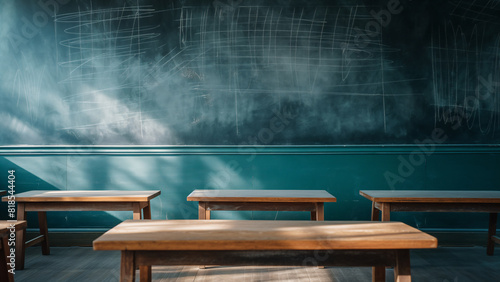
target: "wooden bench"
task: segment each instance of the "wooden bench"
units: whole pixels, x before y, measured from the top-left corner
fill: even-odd
[[[141,212],[142,210],[144,219],[151,219],[150,200],[159,195],[161,191],[136,191],[102,190],[74,191],[54,190],[39,190],[26,192],[15,195],[15,200],[17,204],[17,220],[26,220],[26,212],[30,211],[38,213],[40,235],[24,244],[25,230],[18,235],[16,245],[20,247],[16,250],[16,254],[19,260],[16,264],[20,270],[24,269],[24,248],[40,243],[42,248],[42,255],[50,255],[46,214],[47,211],[133,211],[133,219],[141,219]],[[8,201],[8,197],[3,197],[2,201]]]
[[[14,275],[19,258],[16,254],[11,261],[12,254],[10,250],[13,248],[18,248],[15,244],[15,239],[13,240],[11,239],[22,231],[26,229],[27,224],[26,221],[7,220],[0,220],[0,225],[0,281],[5,281],[14,282]]]
[[[310,211],[312,220],[324,220],[324,202],[336,202],[336,198],[324,190],[194,190],[187,198],[188,201],[199,201],[199,219],[210,219],[210,212],[213,210],[231,210],[238,211],[242,210],[249,211]]]
[[[372,220],[379,220],[381,211],[381,221],[390,221],[390,212],[398,211],[427,212],[482,212],[489,213],[489,221],[487,251],[487,255],[494,255],[494,243],[500,243],[500,238],[496,235],[496,225],[498,214],[500,211],[500,191],[455,191],[409,190],[363,190],[359,193],[368,199],[372,201]]]
[[[344,222],[322,221],[274,221],[260,220],[256,221],[238,220],[168,220],[134,221],[129,220],[121,223],[98,238],[93,243],[94,250],[121,250],[121,264],[120,281],[135,281],[135,270],[138,265],[140,269],[140,281],[151,281],[151,265],[260,265],[283,266],[375,266],[374,277],[376,281],[385,281],[385,266],[394,266],[395,281],[410,281],[411,277],[409,249],[437,248],[437,239],[403,223],[395,222]]]

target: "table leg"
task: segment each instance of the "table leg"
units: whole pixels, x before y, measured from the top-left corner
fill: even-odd
[[[317,202],[319,203],[315,203],[315,211],[311,211],[311,220],[314,221],[324,221],[324,203],[322,202]],[[320,269],[326,268],[323,266],[318,266],[319,270]]]
[[[134,203],[133,206],[133,220],[140,220],[141,218],[141,210],[140,203]]]
[[[133,251],[122,251],[121,256],[121,261],[120,278],[120,282],[134,282],[135,280],[135,268],[136,270],[135,263],[135,252]]]
[[[381,221],[390,221],[390,203],[381,203]]]
[[[397,250],[396,253],[396,265],[394,269],[394,281],[397,282],[410,282],[411,280],[411,276],[410,255],[409,250]]]
[[[496,226],[498,215],[497,213],[490,213],[489,216],[489,223],[488,234],[487,251],[487,255],[492,256],[494,253],[494,249],[495,243],[493,239],[493,235],[494,237],[496,233]]]
[[[143,208],[143,218],[146,219],[151,219],[151,208],[150,203],[148,200],[147,204],[148,205]]]
[[[372,282],[384,282],[386,277],[385,268],[386,267],[382,266],[380,267],[372,267]]]
[[[46,212],[38,212],[38,219],[39,223],[40,233],[43,237],[43,241],[41,242],[42,252],[43,255],[48,255],[50,254],[50,250],[48,236],[48,230],[47,223]]]
[[[208,204],[207,202],[199,202],[199,220],[210,220],[210,210],[207,208]]]
[[[205,220],[206,218],[206,202],[199,201],[199,207],[198,211],[199,211],[198,219],[201,220]],[[199,269],[205,269],[205,266],[201,266],[200,264]]]
[[[317,221],[317,213],[318,212],[314,211],[309,212],[311,213],[311,221]]]
[[[25,259],[25,246],[26,230],[24,227],[23,229],[16,232],[16,269],[18,270],[22,270],[24,269]],[[26,220],[26,216],[25,205],[24,203],[18,203],[17,212],[17,220]]]
[[[200,201],[199,204],[199,220],[210,220],[210,212],[207,208],[207,202]],[[206,269],[206,266],[200,264],[199,269]]]
[[[140,282],[151,282],[152,280],[152,275],[151,266],[139,266],[140,272]]]
[[[374,201],[373,200],[372,205],[371,220],[374,221],[379,221],[380,219],[380,213],[378,209],[376,207],[376,202]]]
[[[375,206],[375,202],[372,202],[372,221],[378,221],[380,217],[380,213],[381,215],[381,221],[390,221],[390,204],[388,203],[380,203],[381,213]],[[372,280],[375,281],[385,281],[385,267],[373,267],[372,270],[373,276]],[[375,280],[378,279],[380,280]]]
[[[324,221],[324,204],[323,202],[320,202],[316,203],[316,221]]]
[[[7,264],[11,262],[6,257],[11,255],[10,254],[8,243],[8,236],[4,236],[0,239],[1,251],[2,249],[2,254],[0,254],[0,281],[3,281],[14,282],[14,277],[12,273],[9,273],[10,266]]]

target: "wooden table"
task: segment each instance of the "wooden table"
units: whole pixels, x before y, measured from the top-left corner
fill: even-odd
[[[140,281],[151,281],[151,265],[249,265],[300,266],[315,266],[319,264],[327,266],[376,266],[379,272],[376,281],[385,281],[385,266],[395,266],[395,281],[410,281],[411,277],[409,249],[437,248],[437,239],[412,227],[399,222],[347,222],[319,221],[219,220],[215,221],[205,220],[168,220],[134,221],[127,220],[121,223],[98,238],[93,243],[94,250],[121,250],[121,264],[120,281],[134,281],[136,266],[140,267]]]
[[[500,243],[500,238],[496,235],[496,225],[498,214],[500,211],[500,191],[448,191],[410,190],[363,190],[359,193],[368,199],[372,201],[372,220],[379,220],[380,215],[378,211],[381,211],[381,221],[390,221],[390,211],[397,211],[428,212],[484,212],[489,213],[489,225],[487,251],[487,255],[494,255],[494,243]]]
[[[199,201],[199,219],[210,219],[210,214],[211,210],[233,210],[237,211],[241,210],[252,211],[307,211],[311,212],[311,220],[324,220],[324,202],[336,202],[336,198],[324,190],[194,190],[187,198],[188,201]]]
[[[0,223],[0,281],[5,281],[14,282],[14,274],[16,270],[18,257],[15,255],[13,263],[10,258],[11,255],[10,248],[16,248],[16,246],[8,243],[12,232],[18,233],[20,231],[26,229],[27,225],[26,221],[7,220],[1,220]]]
[[[26,220],[26,212],[31,211],[38,212],[38,217],[40,232],[40,236],[28,241],[24,245],[25,230],[19,232],[16,238],[16,244],[19,248],[16,251],[16,255],[19,259],[17,264],[19,269],[24,269],[24,248],[38,243],[42,243],[42,255],[50,255],[46,214],[47,211],[133,211],[133,219],[137,220],[141,218],[141,211],[142,209],[144,219],[151,219],[151,215],[150,200],[161,194],[160,191],[137,191],[103,190],[69,191],[55,190],[41,190],[21,193],[15,195],[15,200],[17,204],[17,220]],[[4,202],[8,200],[7,196],[2,198]]]

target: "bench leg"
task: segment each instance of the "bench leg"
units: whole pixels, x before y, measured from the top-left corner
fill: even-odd
[[[1,248],[2,252],[0,255],[0,281],[3,281],[14,282],[14,275],[11,273],[9,273],[10,266],[6,263],[10,263],[10,260],[6,258],[11,255],[10,254],[10,250],[8,244],[8,236],[5,236],[0,239],[0,250]]]
[[[494,237],[496,233],[496,226],[498,215],[497,213],[490,213],[489,216],[489,223],[488,234],[487,251],[487,255],[492,256],[494,253],[494,249],[495,243],[493,239],[493,235]]]
[[[152,280],[152,275],[151,266],[141,266],[139,267],[140,271],[140,282],[151,282]]]
[[[198,212],[199,210],[199,214],[198,216],[199,220],[203,220],[210,219],[210,212],[207,208],[207,203],[202,201],[199,202],[199,207]],[[206,269],[206,266],[203,265],[202,267],[200,264],[199,269]]]
[[[141,210],[140,203],[134,203],[133,206],[133,220],[140,220],[141,218]]]
[[[40,233],[43,237],[43,241],[41,242],[42,254],[44,255],[48,255],[50,254],[50,250],[48,236],[48,228],[47,223],[46,212],[38,212],[38,219],[39,223]]]
[[[315,202],[315,207],[316,211],[314,213],[314,219],[313,216],[313,212],[311,212],[311,220],[320,221],[324,221],[324,203],[322,202],[317,202],[316,204]],[[318,266],[319,269],[323,269],[326,267],[322,266]]]
[[[324,221],[324,204],[323,202],[319,202],[317,203],[316,204],[316,220],[319,221]]]
[[[379,221],[380,219],[380,213],[378,209],[376,207],[376,203],[374,200],[372,203],[372,207],[371,220],[374,221]]]
[[[381,221],[390,221],[390,204],[388,203],[381,203]]]
[[[372,282],[384,282],[386,277],[385,268],[384,266],[380,267],[372,267]]]
[[[311,216],[311,221],[317,221],[317,215],[316,211],[312,211],[310,212]]]
[[[397,250],[396,253],[396,265],[394,269],[394,281],[397,282],[411,282],[411,276],[410,255],[409,250]]]
[[[121,256],[120,280],[120,282],[135,282],[135,252],[131,251],[122,251]]]
[[[146,219],[151,219],[151,210],[150,201],[149,203],[148,201],[147,206],[146,205],[143,209],[143,218]]]
[[[23,229],[16,232],[16,269],[18,270],[22,270],[24,269],[25,261],[25,246],[26,230],[24,227]],[[24,203],[18,203],[17,216],[17,220],[26,220],[26,214],[25,207]]]
[[[199,202],[199,220],[210,220],[210,211],[207,207],[207,202]]]
[[[317,202],[319,203],[315,203],[315,211],[311,211],[311,220],[314,221],[324,221],[324,203],[322,202]]]

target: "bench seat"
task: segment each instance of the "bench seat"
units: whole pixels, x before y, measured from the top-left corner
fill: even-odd
[[[287,221],[207,220],[168,220],[134,221],[125,221],[96,239],[93,243],[94,250],[118,250],[122,252],[120,281],[134,281],[136,266],[140,268],[141,281],[151,281],[151,265],[269,265],[292,266],[374,266],[374,277],[376,281],[385,281],[385,266],[394,266],[396,281],[411,281],[409,249],[437,248],[437,239],[408,225],[398,222],[373,222],[299,221]]]

